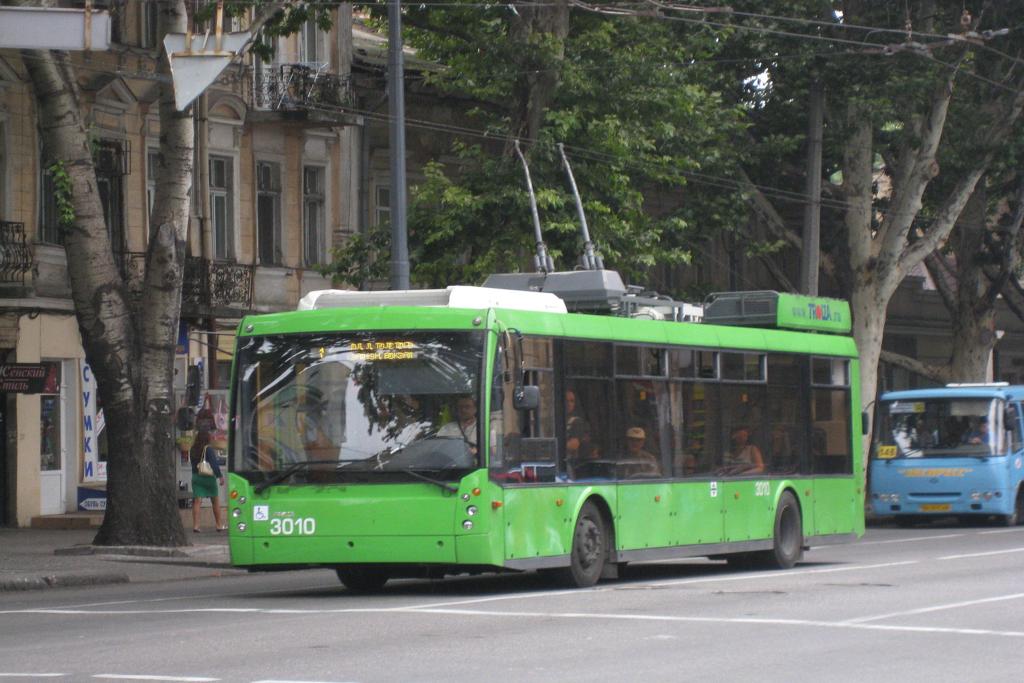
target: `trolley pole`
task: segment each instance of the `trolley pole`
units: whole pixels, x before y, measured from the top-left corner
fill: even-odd
[[[391,249],[391,290],[401,290],[410,289],[410,270],[407,239],[404,110],[404,70],[401,33],[400,0],[388,0],[388,19],[389,55],[387,80],[388,84],[390,125],[390,212],[392,244]]]
[[[813,296],[818,295],[820,254],[820,226],[823,125],[824,91],[822,82],[816,78],[812,84],[810,97],[806,181],[807,202],[804,217],[801,264],[801,293]]]

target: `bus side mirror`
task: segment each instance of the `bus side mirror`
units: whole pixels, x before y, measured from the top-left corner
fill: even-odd
[[[539,407],[540,399],[539,387],[535,386],[520,386],[515,389],[513,397],[513,401],[515,409],[520,410],[535,410]]]
[[[862,435],[866,436],[869,432],[869,415],[867,411],[862,411]]]

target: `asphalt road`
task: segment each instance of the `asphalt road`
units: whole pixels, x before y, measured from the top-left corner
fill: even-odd
[[[563,590],[533,574],[393,582],[378,596],[356,596],[341,587],[331,571],[314,571],[221,577],[188,581],[0,594],[0,679],[28,680],[315,681],[617,681],[714,680],[803,681],[1010,681],[1024,676],[1024,528],[933,526],[917,528],[873,528],[856,544],[813,549],[792,571],[735,571],[716,561],[631,566],[625,578],[586,590]]]

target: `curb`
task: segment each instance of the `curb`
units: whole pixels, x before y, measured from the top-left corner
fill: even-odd
[[[130,581],[128,574],[121,572],[96,572],[86,573],[77,572],[36,575],[19,575],[0,577],[0,592],[22,591],[64,587],[77,587],[95,585],[103,585],[121,583],[126,583]]]

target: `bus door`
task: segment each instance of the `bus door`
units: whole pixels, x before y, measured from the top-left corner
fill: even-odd
[[[1021,482],[1024,477],[1024,442],[1022,442],[1022,420],[1024,416],[1021,409],[1021,404],[1017,402],[1008,402],[1005,407],[1003,418],[1004,442],[1007,455],[1006,464],[1008,473],[1007,478],[1007,495],[1012,497],[1021,487]]]
[[[490,477],[504,486],[505,558],[511,560],[524,560],[569,554],[573,520],[569,519],[572,507],[567,488],[557,477],[557,450],[555,432],[555,396],[551,339],[525,337],[512,342],[512,362],[501,392],[499,413],[497,402],[493,400],[491,420],[495,434],[501,434],[501,446],[491,451]],[[517,410],[514,401],[517,385],[538,388],[540,401],[537,407],[529,410]]]
[[[845,359],[833,358],[812,358],[810,414],[810,437],[808,451],[810,470],[814,478],[812,484],[813,529],[805,528],[805,534],[826,535],[846,532],[857,527],[855,519],[863,514],[858,483],[853,475],[853,449],[854,439],[851,426],[851,400],[849,362]]]
[[[722,481],[717,475],[717,433],[719,429],[720,411],[718,386],[712,383],[692,382],[673,382],[670,386],[670,423],[673,427],[672,452],[672,476],[683,481],[673,485],[674,544],[685,545],[722,542],[724,538],[724,526]],[[669,352],[670,376],[699,377],[697,370],[691,370],[690,366],[700,366],[700,352],[685,349]]]

